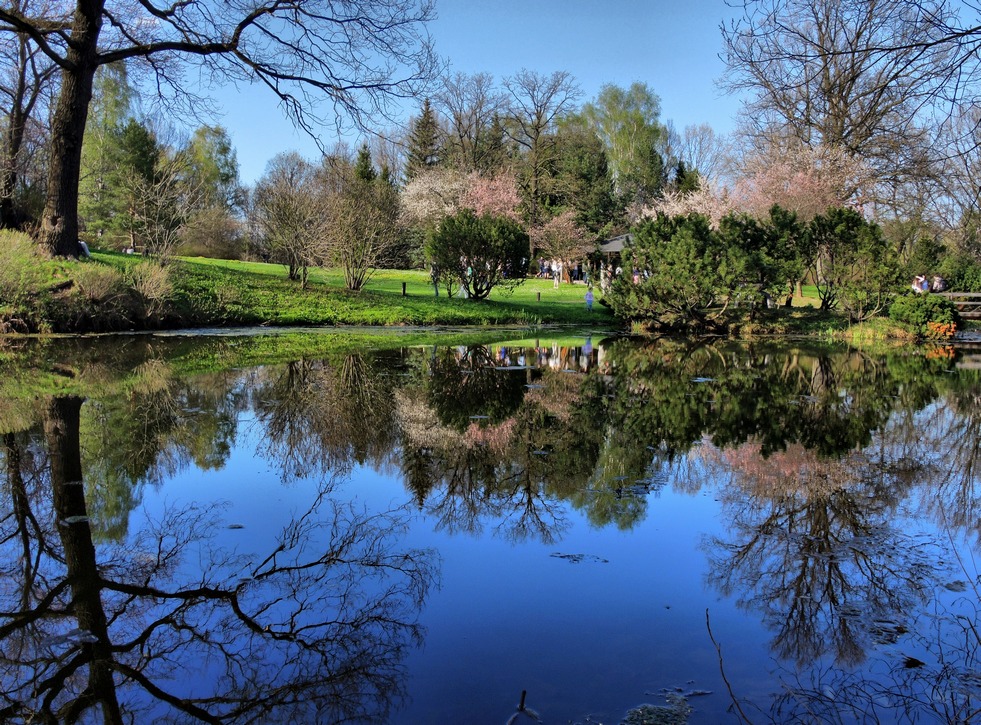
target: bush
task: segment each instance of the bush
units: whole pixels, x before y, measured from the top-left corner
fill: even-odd
[[[829,310],[839,306],[846,312],[851,322],[860,322],[879,314],[891,302],[893,291],[902,279],[902,270],[896,261],[891,246],[884,238],[878,225],[868,221],[855,210],[848,208],[829,208],[824,214],[814,217],[808,224],[808,236],[816,255],[811,265],[822,309]]]
[[[210,207],[197,212],[181,231],[179,253],[186,256],[197,256],[224,259],[241,259],[246,246],[243,224],[237,220],[225,209],[218,207]]]
[[[82,296],[90,302],[98,305],[111,304],[126,294],[127,286],[123,274],[115,268],[104,264],[88,264],[79,266],[74,275],[75,285]]]
[[[487,214],[479,216],[469,209],[464,209],[454,215],[445,217],[429,237],[426,244],[426,254],[436,270],[449,295],[455,283],[461,285],[470,299],[477,300],[485,299],[495,287],[505,291],[512,290],[524,281],[530,257],[530,244],[528,235],[517,222],[505,217],[497,217]]]
[[[133,266],[129,271],[131,284],[143,306],[143,318],[148,322],[152,322],[158,319],[164,311],[168,300],[173,292],[173,283],[168,268],[153,261],[144,261]]]
[[[959,326],[960,318],[953,303],[946,298],[931,294],[909,294],[896,299],[889,309],[889,318],[902,325],[920,338],[943,338],[952,336]]]
[[[630,243],[623,255],[624,273],[615,279],[608,297],[615,314],[624,321],[642,321],[656,327],[697,328],[714,328],[724,308],[716,307],[736,289],[736,277],[730,257],[718,234],[712,231],[708,217],[694,213],[686,216],[669,217],[662,214],[635,227]]]
[[[981,292],[981,263],[970,254],[960,252],[960,253],[948,255],[940,265],[938,271],[949,283],[950,289],[963,292]]]
[[[131,300],[132,296],[122,272],[108,265],[97,263],[76,263],[71,271],[73,286],[52,296],[48,315],[56,330],[68,332],[87,331],[106,331],[124,329],[131,325],[133,315]]]

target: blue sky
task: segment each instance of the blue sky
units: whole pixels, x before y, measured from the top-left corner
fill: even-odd
[[[718,132],[730,132],[739,101],[720,92],[715,83],[725,69],[718,57],[721,46],[720,24],[733,13],[722,0],[437,0],[438,19],[429,26],[438,53],[449,62],[451,71],[491,73],[497,81],[524,68],[548,75],[555,71],[569,71],[584,91],[584,100],[594,99],[603,85],[609,83],[625,87],[636,81],[647,83],[662,99],[662,120],[671,120],[679,131],[689,124],[708,123]],[[238,156],[242,181],[252,183],[261,175],[267,162],[280,151],[296,150],[313,159],[318,154],[312,141],[285,121],[270,93],[257,89],[224,90],[217,96],[226,113],[217,120],[229,130]],[[418,112],[418,106],[405,109],[407,116]]]

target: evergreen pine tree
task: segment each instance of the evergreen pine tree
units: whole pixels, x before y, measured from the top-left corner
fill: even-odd
[[[381,169],[379,179],[384,183],[389,186],[395,187],[394,179],[390,168],[387,163],[383,163]]]
[[[696,170],[692,169],[688,169],[684,161],[679,160],[674,172],[675,180],[674,180],[677,191],[681,193],[688,193],[696,191],[700,188],[700,176]]]
[[[377,174],[372,163],[370,151],[367,144],[363,144],[359,150],[355,164],[354,171],[356,178],[369,183],[373,182],[377,178]]]
[[[439,137],[439,128],[437,120],[428,98],[424,100],[420,117],[416,119],[411,129],[405,175],[407,181],[413,179],[421,172],[438,164],[440,160]]]
[[[490,127],[481,136],[479,140],[480,146],[480,165],[482,171],[494,171],[504,168],[507,164],[508,152],[505,140],[505,128],[500,116],[495,114]]]

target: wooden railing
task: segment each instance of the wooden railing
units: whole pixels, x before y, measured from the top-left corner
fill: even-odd
[[[981,293],[942,292],[937,294],[952,301],[963,319],[981,319]]]

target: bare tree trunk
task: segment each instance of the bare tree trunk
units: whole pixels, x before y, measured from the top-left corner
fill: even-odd
[[[13,197],[18,175],[18,161],[25,131],[26,117],[23,106],[23,102],[26,90],[24,74],[18,77],[16,96],[11,107],[0,162],[0,227],[15,227],[19,220],[15,219]]]
[[[0,159],[0,227],[11,228],[17,227],[25,221],[23,213],[15,207],[13,198],[19,175],[22,148],[28,121],[50,78],[51,66],[38,70],[38,62],[25,37],[21,36],[17,40],[17,47],[11,58],[16,76],[9,90],[9,110]]]
[[[82,143],[92,92],[95,72],[98,66],[97,47],[102,20],[103,0],[78,0],[74,17],[66,65],[63,69],[61,87],[51,130],[51,157],[45,208],[41,219],[40,242],[57,256],[78,257],[78,196]]]
[[[17,160],[23,137],[23,126],[24,120],[20,115],[15,107],[11,113],[9,126],[4,142],[4,146],[0,160],[0,227],[13,227],[17,225],[14,212],[13,199],[13,194],[17,181]]]

